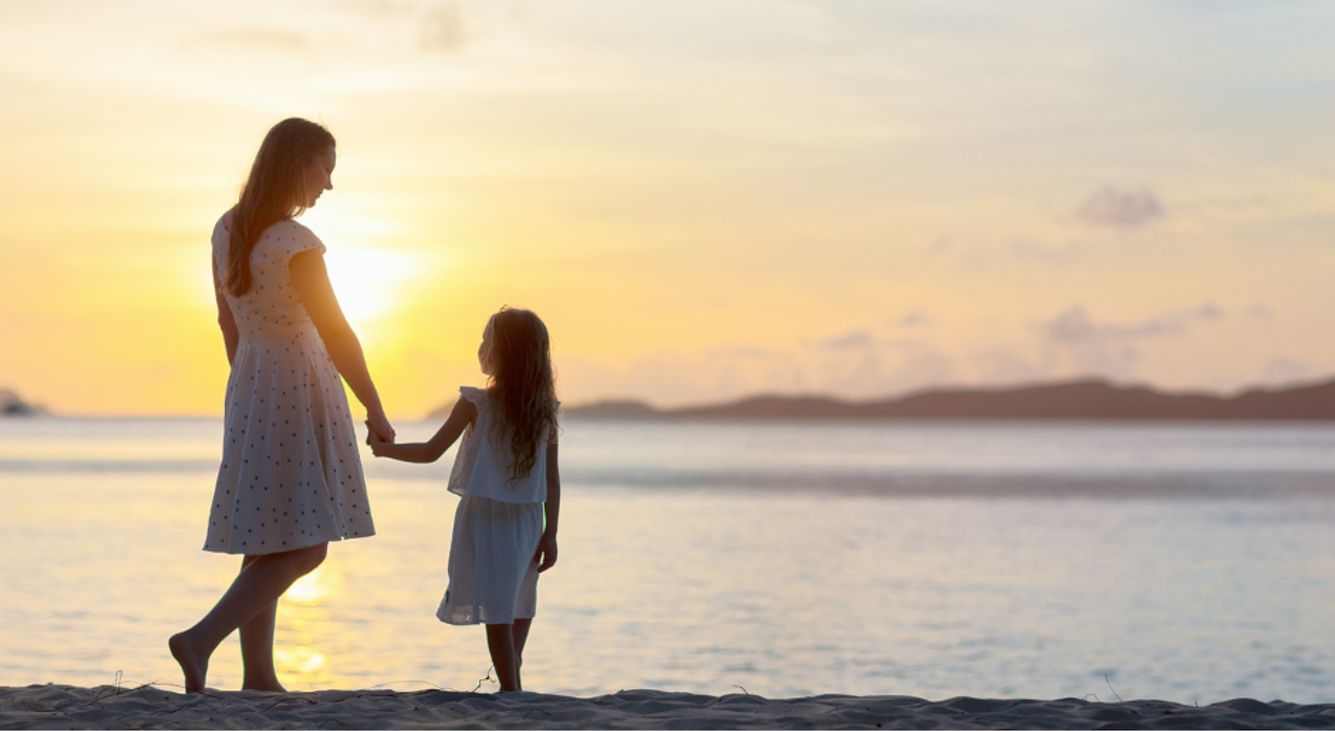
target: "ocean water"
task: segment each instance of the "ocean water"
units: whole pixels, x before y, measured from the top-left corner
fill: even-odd
[[[1331,702],[1335,686],[1335,425],[1012,423],[797,425],[569,421],[562,438],[563,501],[559,563],[539,583],[539,609],[525,658],[526,688],[583,697],[643,687],[717,694],[745,691],[773,698],[825,693],[1165,699],[1200,704],[1241,696],[1304,702]],[[208,610],[235,573],[240,560],[199,551],[221,438],[219,420],[39,419],[0,420],[0,579],[0,685],[181,683],[164,641]],[[433,613],[444,590],[454,498],[444,488],[453,452],[433,466],[382,462],[364,454],[378,536],[333,545],[325,566],[293,587],[280,606],[276,645],[280,677],[290,689],[359,688],[494,690],[482,629],[442,626]],[[210,665],[209,686],[235,690],[241,679],[235,635],[221,647]],[[436,424],[399,424],[402,439],[426,438]]]

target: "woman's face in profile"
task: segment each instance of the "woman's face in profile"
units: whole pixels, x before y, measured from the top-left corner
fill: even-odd
[[[332,175],[336,162],[336,151],[331,145],[323,155],[318,155],[311,163],[305,172],[305,198],[303,202],[307,208],[313,207],[323,191],[332,189]]]

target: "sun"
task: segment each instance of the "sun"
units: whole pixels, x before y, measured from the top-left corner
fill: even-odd
[[[380,326],[388,315],[406,305],[414,282],[418,281],[425,267],[420,252],[406,251],[395,243],[411,230],[402,222],[382,214],[387,202],[371,196],[352,194],[335,201],[323,201],[303,217],[303,222],[323,237],[327,245],[324,257],[331,284],[342,310],[359,337],[371,332],[371,326]]]
[[[403,303],[404,287],[419,269],[411,256],[391,250],[370,250],[346,246],[328,249],[325,258],[331,284],[341,307],[350,324],[360,334]]]

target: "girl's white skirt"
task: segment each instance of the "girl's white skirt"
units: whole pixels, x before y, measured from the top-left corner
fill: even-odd
[[[537,564],[535,556],[542,533],[544,516],[542,503],[510,503],[472,496],[463,496],[456,510],[448,566],[449,584],[436,616],[443,622],[457,625],[478,624],[510,624],[517,618],[533,618],[536,611]]]

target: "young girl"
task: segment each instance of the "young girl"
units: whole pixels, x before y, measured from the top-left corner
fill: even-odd
[[[477,354],[482,372],[490,377],[487,389],[460,387],[461,396],[441,428],[427,443],[392,444],[372,433],[368,440],[374,455],[412,462],[435,462],[463,433],[464,437],[447,488],[461,497],[455,516],[448,566],[449,585],[436,615],[443,622],[459,625],[485,623],[488,647],[503,692],[522,690],[520,675],[523,648],[535,613],[537,575],[556,564],[560,487],[556,442],[557,410],[547,328],[538,317],[528,310],[503,308],[489,319]]]

